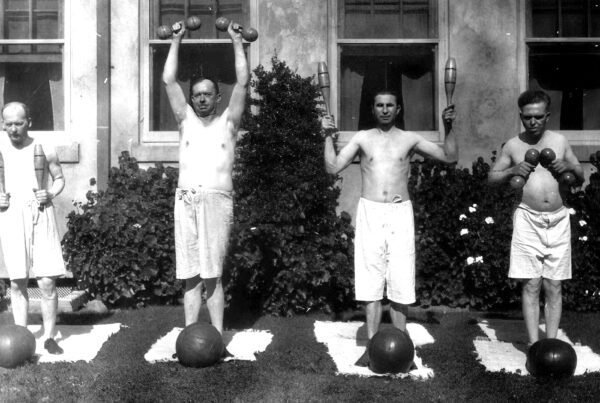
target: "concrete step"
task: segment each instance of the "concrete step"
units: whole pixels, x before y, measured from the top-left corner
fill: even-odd
[[[71,287],[65,286],[57,286],[58,298],[58,312],[74,312],[80,309],[86,301],[85,295],[85,291],[75,290]],[[38,287],[28,287],[29,305],[29,313],[40,313],[41,290]],[[10,311],[11,290],[8,286],[6,297],[0,302],[0,311],[6,309]]]

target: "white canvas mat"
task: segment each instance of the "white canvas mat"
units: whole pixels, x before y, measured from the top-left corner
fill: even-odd
[[[479,361],[485,366],[488,371],[495,372],[503,371],[523,375],[529,374],[525,367],[526,360],[527,338],[525,326],[523,320],[510,320],[489,319],[479,321],[479,326],[486,336],[477,338],[474,342]],[[595,372],[600,371],[600,356],[596,354],[587,346],[573,343],[560,328],[556,337],[572,345],[577,355],[577,364],[575,375],[579,375],[589,372]],[[545,331],[544,327],[540,325],[540,330]]]
[[[53,355],[48,353],[44,348],[43,330],[41,325],[30,325],[26,327],[34,334],[36,340],[36,354],[39,358],[38,363],[65,362],[73,362],[82,360],[88,362],[95,358],[100,349],[110,336],[118,332],[121,327],[121,323],[115,323],[111,324],[91,325],[56,325],[57,333],[55,340],[64,351],[64,353],[59,355]]]
[[[364,322],[339,322],[315,321],[314,328],[317,341],[326,344],[329,353],[336,365],[338,374],[366,376],[391,376],[384,374],[376,374],[368,368],[353,365],[361,356],[365,350],[368,339]],[[418,368],[406,374],[393,375],[397,377],[404,377],[409,376],[416,379],[428,379],[434,376],[433,370],[425,366],[418,354],[418,347],[436,342],[426,328],[419,324],[413,323],[407,323],[407,330],[415,346],[415,354],[414,363]],[[381,328],[392,326],[388,324],[382,324]]]
[[[273,335],[268,331],[247,329],[240,331],[223,331],[223,339],[227,349],[234,357],[225,360],[235,359],[239,360],[256,361],[256,353],[265,351],[272,339]],[[149,363],[177,361],[174,357],[176,340],[183,328],[175,327],[168,333],[157,340],[144,357]]]

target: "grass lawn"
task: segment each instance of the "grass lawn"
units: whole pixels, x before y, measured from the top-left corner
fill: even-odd
[[[435,378],[425,381],[408,379],[368,378],[335,375],[336,368],[325,347],[314,339],[313,326],[315,320],[330,320],[327,316],[318,314],[288,318],[262,317],[231,324],[232,328],[252,328],[270,330],[274,336],[268,348],[255,362],[234,361],[203,369],[190,369],[175,363],[148,364],[143,356],[156,340],[176,326],[182,326],[183,316],[182,307],[150,307],[145,309],[116,311],[102,316],[75,314],[61,314],[60,324],[120,323],[126,326],[108,340],[92,363],[29,364],[13,370],[0,369],[0,401],[88,402],[105,401],[324,401],[403,401],[411,402],[502,401],[598,401],[600,397],[600,373],[588,374],[557,383],[542,383],[531,377],[504,373],[489,373],[475,358],[473,339],[483,334],[474,323],[474,313],[456,313],[436,314],[433,321],[423,324],[437,341],[421,348],[420,353],[424,363],[435,371]],[[596,353],[600,353],[600,314],[580,314],[565,312],[561,326],[572,340],[590,346]],[[0,323],[12,323],[12,317],[6,312],[0,314]],[[32,316],[32,323],[39,323],[39,317]]]

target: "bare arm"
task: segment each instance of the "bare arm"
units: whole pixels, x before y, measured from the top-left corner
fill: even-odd
[[[324,149],[324,155],[326,172],[330,174],[336,174],[340,172],[348,166],[353,161],[359,150],[358,135],[353,136],[349,143],[338,153],[337,155],[332,137],[333,132],[337,131],[331,116],[325,116],[322,121],[322,126],[326,134]]]
[[[182,37],[185,32],[185,24],[181,21],[182,29],[177,33],[173,33],[171,44],[164,67],[162,78],[171,107],[177,122],[179,123],[185,119],[187,108],[187,103],[185,95],[177,80],[178,61],[179,49]]]
[[[566,139],[564,139],[565,143],[565,154],[563,159],[556,159],[550,164],[550,168],[554,171],[555,174],[559,175],[565,172],[570,171],[574,173],[577,179],[577,184],[582,184],[584,181],[584,174],[582,166],[573,152],[571,147]]]
[[[415,146],[414,150],[418,153],[426,157],[449,163],[455,163],[458,159],[458,148],[453,130],[453,122],[457,116],[453,105],[449,105],[443,112],[443,117],[445,136],[443,147],[440,147],[434,143],[420,137]]]
[[[238,129],[244,112],[247,89],[249,78],[248,66],[243,46],[241,33],[234,31],[232,27],[232,23],[230,23],[228,30],[231,37],[234,51],[235,61],[236,80],[229,103],[229,118],[236,130]]]
[[[506,182],[509,179],[516,174],[512,162],[508,148],[510,146],[506,145],[501,148],[500,153],[488,174],[488,184],[498,184]]]
[[[48,145],[44,145],[44,150],[48,164],[49,172],[53,180],[52,185],[50,189],[37,189],[35,193],[37,201],[43,204],[49,202],[61,193],[65,186],[65,180],[63,174],[61,165],[56,152],[55,148]]]

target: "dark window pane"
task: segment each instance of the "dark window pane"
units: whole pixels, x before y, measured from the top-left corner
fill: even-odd
[[[561,0],[562,6],[561,10],[562,12],[562,24],[561,37],[587,37],[587,1],[575,0]]]
[[[551,117],[548,128],[552,129],[573,130],[595,130],[600,129],[600,115],[598,111],[598,103],[600,99],[600,53],[600,44],[563,44],[529,44],[529,88],[534,89],[543,89],[552,96]]]
[[[340,27],[340,37],[347,38],[437,38],[437,9],[435,1],[425,0],[340,0],[341,6],[339,11]]]
[[[178,81],[187,97],[189,97],[189,91],[190,79],[201,76],[213,79],[218,82],[222,97],[219,109],[219,113],[227,107],[231,93],[236,80],[234,61],[234,54],[231,48],[231,44],[197,45],[187,45],[183,44],[180,51],[178,74]],[[162,73],[169,47],[161,45],[153,47],[152,58],[152,69],[153,73],[151,79],[151,119],[150,130],[154,131],[169,130],[178,130],[162,81]]]
[[[398,102],[402,109],[396,123],[399,128],[410,130],[435,130],[436,124],[434,100],[435,45],[413,45],[393,46],[353,45],[343,47],[341,54],[341,106],[340,129],[345,130],[359,130],[375,127],[372,115],[372,105],[373,97],[377,91],[384,89],[395,91],[399,96]]]
[[[31,130],[64,130],[64,99],[62,69],[62,63],[0,63],[0,80],[4,83],[3,103],[17,101],[25,103],[30,107],[32,118],[32,125]]]
[[[595,37],[600,37],[600,0],[590,0],[591,19],[590,36]]]
[[[558,0],[531,0],[531,11],[530,36],[537,37],[557,37],[559,28],[558,13]]]

